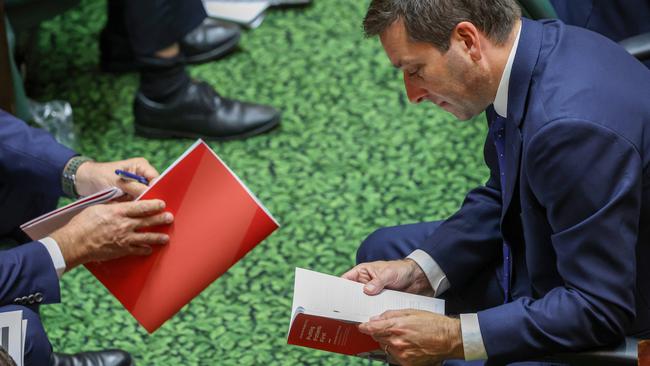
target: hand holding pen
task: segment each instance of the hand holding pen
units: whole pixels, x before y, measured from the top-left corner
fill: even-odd
[[[160,175],[157,171],[145,158],[135,158],[121,161],[104,163],[92,162],[83,163],[77,171],[77,190],[81,195],[85,196],[113,186],[119,188],[124,192],[132,199],[136,198],[146,190],[149,183]]]
[[[115,174],[119,176],[122,180],[129,181],[133,181],[138,182],[148,187],[149,183],[148,179],[142,176],[122,170],[116,168],[115,173]]]

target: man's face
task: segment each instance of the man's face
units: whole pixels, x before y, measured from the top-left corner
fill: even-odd
[[[490,83],[480,62],[472,58],[469,47],[462,39],[452,39],[450,48],[447,52],[443,53],[429,43],[410,41],[402,20],[397,20],[380,35],[381,42],[390,60],[394,66],[402,70],[407,96],[412,103],[417,103],[428,100],[454,115],[460,120],[467,120],[481,113],[491,102],[487,88]]]

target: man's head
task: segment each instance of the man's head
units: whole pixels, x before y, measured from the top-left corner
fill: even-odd
[[[403,70],[405,86],[409,99],[415,103],[425,100],[430,100],[462,120],[468,119],[482,112],[494,99],[500,78],[510,50],[509,46],[514,41],[513,32],[522,14],[515,0],[372,0],[364,21],[364,31],[369,37],[378,35],[389,58],[394,65]]]

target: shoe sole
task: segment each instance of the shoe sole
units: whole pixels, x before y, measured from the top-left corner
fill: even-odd
[[[168,139],[175,138],[187,138],[196,139],[200,138],[205,140],[220,141],[226,141],[247,138],[267,132],[277,127],[280,121],[280,117],[278,116],[268,123],[253,130],[240,134],[221,137],[217,136],[213,136],[190,132],[173,130],[168,130],[142,126],[135,124],[134,128],[136,135],[148,138]]]
[[[203,63],[221,58],[233,52],[239,42],[241,35],[237,33],[237,35],[222,45],[207,52],[185,58],[185,64],[198,64]],[[108,73],[125,73],[138,71],[138,69],[134,61],[127,61],[123,62],[115,61],[100,62],[100,71]]]

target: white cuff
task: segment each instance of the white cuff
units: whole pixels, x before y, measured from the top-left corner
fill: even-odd
[[[480,329],[478,315],[475,313],[471,314],[461,314],[460,317],[462,338],[465,358],[466,361],[479,360],[484,360],[488,358],[487,355]]]
[[[434,296],[438,296],[446,291],[450,286],[449,282],[445,274],[437,263],[429,254],[422,250],[418,249],[411,253],[407,258],[414,260],[424,272],[434,291]]]
[[[39,240],[45,247],[50,255],[56,271],[58,278],[60,279],[66,269],[66,265],[62,254],[57,242],[51,237],[47,237]]]

